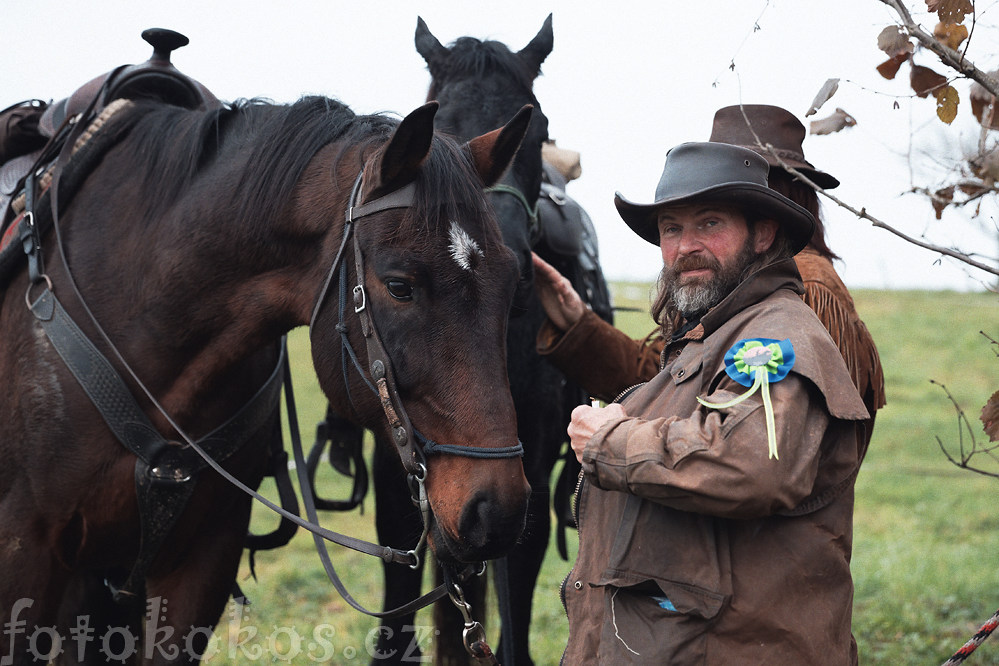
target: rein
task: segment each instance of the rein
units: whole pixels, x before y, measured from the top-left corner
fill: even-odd
[[[352,235],[357,282],[353,289],[354,311],[359,317],[374,385],[367,379],[348,340],[343,318],[346,270],[345,254],[355,221],[383,210],[411,207],[416,187],[414,182],[377,199],[358,205],[364,169],[356,179],[347,210],[343,237],[310,319],[310,335],[338,268],[341,279],[340,321],[336,327],[348,352],[364,381],[377,393],[421,512],[424,530],[415,549],[404,552],[337,533],[319,526],[298,428],[285,341],[282,337],[280,360],[271,378],[239,413],[200,442],[189,436],[159,403],[106,334],[80,292],[68,263],[58,218],[59,179],[71,153],[70,148],[83,132],[83,118],[89,118],[106,84],[83,113],[63,123],[71,127],[55,162],[49,194],[57,249],[69,285],[86,316],[127,373],[182,441],[166,441],[152,426],[118,373],[63,309],[43,268],[40,231],[34,223],[36,184],[34,167],[26,180],[26,219],[20,238],[29,265],[29,284],[25,296],[26,304],[118,440],[137,456],[136,485],[140,498],[151,498],[143,508],[153,515],[144,518],[141,554],[122,589],[112,588],[118,598],[136,596],[133,587],[141,587],[145,572],[193,491],[195,473],[206,466],[284,518],[312,533],[323,565],[338,592],[353,608],[373,617],[389,617],[411,612],[448,595],[466,616],[465,649],[474,657],[495,663],[479,623],[473,622],[457,581],[485,571],[484,562],[477,571],[455,572],[444,566],[445,578],[450,582],[392,611],[372,612],[359,605],[345,589],[330,561],[325,540],[392,562],[406,563],[413,568],[419,567],[419,551],[425,545],[432,515],[425,485],[427,470],[425,456],[436,453],[488,458],[523,456],[522,444],[492,449],[436,444],[414,429],[397,391],[388,355],[380,340],[367,304],[362,253],[356,233]],[[273,503],[223,469],[218,462],[237,450],[243,441],[223,443],[224,457],[207,452],[206,442],[217,434],[252,433],[272,413],[267,407],[274,400],[283,381],[295,454],[308,521]],[[194,451],[203,462],[191,465],[187,452]],[[157,534],[147,535],[147,523],[160,524]],[[172,464],[157,465],[162,450]],[[421,451],[415,442],[421,441],[427,450]],[[34,290],[41,290],[37,299],[31,299]]]
[[[533,245],[540,237],[539,201],[535,201],[535,205],[532,207],[524,194],[521,190],[513,186],[501,183],[499,183],[483,189],[487,193],[507,194],[512,196],[521,204],[525,211],[528,219],[529,236]]]

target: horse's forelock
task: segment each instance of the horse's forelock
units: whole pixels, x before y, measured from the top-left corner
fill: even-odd
[[[483,41],[473,37],[459,37],[450,47],[450,53],[443,67],[431,83],[428,99],[435,99],[443,86],[463,78],[481,79],[491,75],[499,75],[512,80],[526,90],[532,90],[534,74],[528,70],[518,56],[501,42],[489,40]]]
[[[438,133],[434,136],[430,154],[421,166],[416,180],[417,188],[413,205],[408,209],[397,227],[384,230],[383,240],[390,242],[404,237],[407,243],[417,241],[426,243],[434,241],[433,237],[447,237],[451,222],[455,220],[467,221],[470,228],[483,226],[487,210],[480,179],[473,167],[469,156],[454,140]]]

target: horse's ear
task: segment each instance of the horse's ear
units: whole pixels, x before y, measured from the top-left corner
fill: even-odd
[[[363,198],[368,199],[388,193],[414,180],[420,168],[429,155],[434,132],[433,121],[439,106],[438,102],[429,102],[410,113],[401,121],[379,157],[375,170],[376,178],[371,179],[365,187]]]
[[[442,68],[450,53],[431,32],[423,19],[418,17],[415,39],[416,49],[427,63],[431,76],[436,79],[443,73]]]
[[[490,186],[498,182],[510,165],[526,133],[531,120],[533,105],[525,105],[518,112],[505,126],[496,130],[470,140],[466,145],[471,154],[477,171],[485,186]]]
[[[540,74],[540,68],[542,63],[551,52],[553,47],[552,14],[549,14],[543,25],[537,34],[528,45],[518,52],[518,56],[535,78]]]

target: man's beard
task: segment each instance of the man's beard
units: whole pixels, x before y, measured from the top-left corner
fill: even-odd
[[[678,259],[673,266],[664,268],[663,274],[664,284],[676,309],[687,321],[698,318],[726,297],[744,278],[746,270],[759,256],[754,250],[752,236],[749,236],[738,254],[730,265],[724,267],[715,257],[705,256],[691,256]],[[709,268],[714,273],[710,278],[680,284],[680,273],[695,269]]]

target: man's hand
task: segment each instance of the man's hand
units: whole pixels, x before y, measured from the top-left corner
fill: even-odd
[[[578,461],[582,462],[583,452],[592,435],[611,419],[626,417],[627,413],[620,404],[613,403],[603,407],[593,407],[586,405],[576,406],[571,415],[571,421],[567,429],[570,439],[570,443]]]
[[[548,317],[555,326],[563,331],[569,330],[585,313],[588,308],[579,295],[573,288],[570,281],[536,254],[532,253],[535,277],[535,288],[541,303]]]

